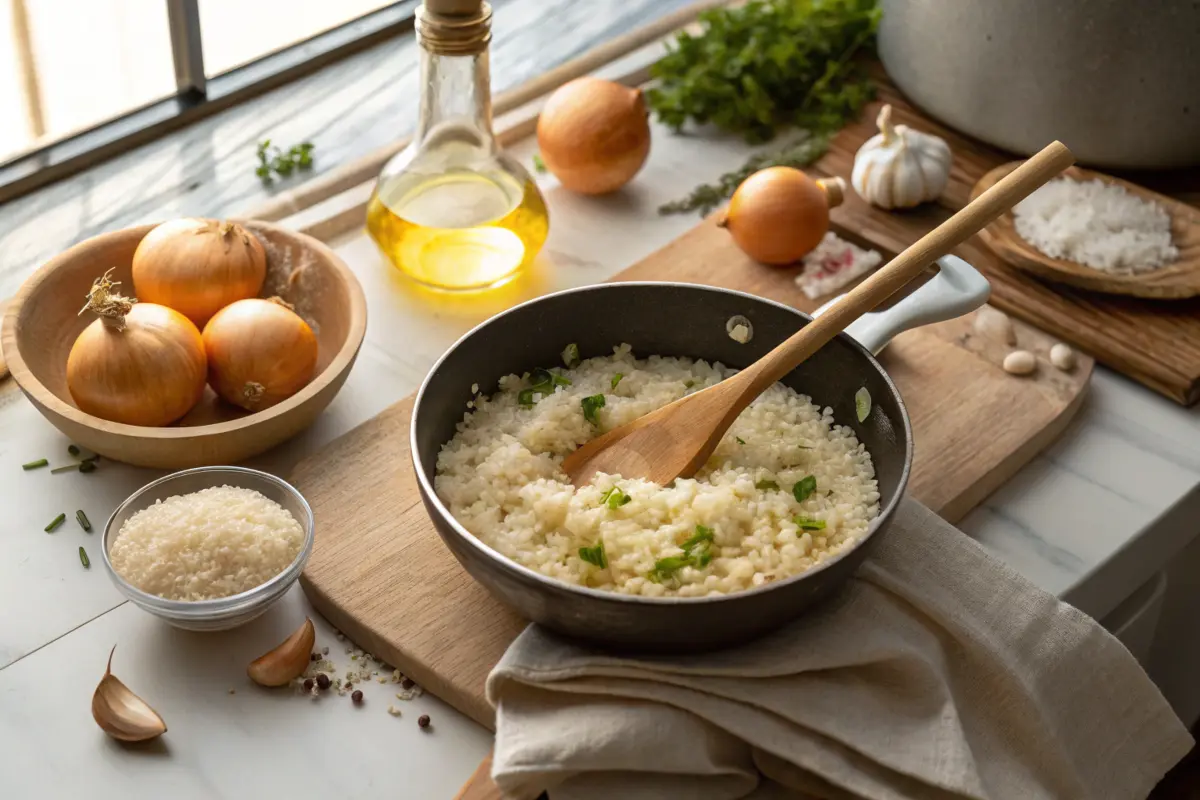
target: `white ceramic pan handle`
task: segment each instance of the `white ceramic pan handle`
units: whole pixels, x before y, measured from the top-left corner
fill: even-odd
[[[844,331],[874,354],[878,354],[897,335],[912,328],[961,316],[983,305],[990,295],[990,284],[984,276],[962,259],[951,254],[938,259],[939,270],[936,275],[911,294],[884,311],[864,314]],[[812,316],[819,316],[841,297],[821,305]]]

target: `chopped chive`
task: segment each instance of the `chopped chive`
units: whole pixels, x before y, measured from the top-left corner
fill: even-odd
[[[547,168],[540,154],[535,153],[532,157],[532,161],[535,171],[543,174],[547,172]]]
[[[48,465],[48,460],[44,458],[22,464],[22,469],[27,471],[44,467]]]
[[[735,441],[740,445],[744,445],[747,443],[740,437],[735,437]]]
[[[564,348],[561,354],[562,359],[566,367],[571,368],[578,366],[581,362],[580,350],[576,343],[571,343]]]
[[[607,567],[607,561],[603,541],[601,541],[593,547],[581,547],[578,552],[581,559],[603,569]]]
[[[97,459],[89,459],[81,462],[78,468],[81,473],[88,473],[93,472],[96,468]]]
[[[872,399],[865,386],[858,389],[854,396],[857,420],[861,423],[865,421],[872,409]]]
[[[83,510],[77,510],[76,515],[76,519],[85,532],[91,532],[91,525],[89,520]]]
[[[622,379],[624,377],[622,373],[616,373],[611,380],[611,388],[613,389],[617,388],[618,385]]]
[[[78,549],[80,560],[82,564],[85,568],[90,568],[90,561],[86,551],[82,545]]]
[[[778,491],[780,487],[776,481],[770,480],[760,480],[755,485],[755,489],[766,491],[768,490],[773,491]]]
[[[72,456],[78,457],[81,452],[79,448],[73,444],[68,445],[68,453]]]
[[[614,486],[603,495],[600,502],[605,505],[611,510],[615,510],[620,507],[631,502],[631,497],[623,492],[620,488]]]
[[[605,406],[605,396],[602,394],[595,395],[582,398],[581,405],[585,419],[594,424],[599,425],[598,411]]]
[[[51,469],[51,474],[57,474],[70,471],[76,471],[80,470],[82,466],[82,462],[77,462],[75,463],[61,466]]]
[[[45,532],[51,532],[58,528],[66,519],[65,513],[61,513],[51,521],[44,529]]]
[[[826,529],[826,521],[806,517],[798,516],[793,518],[793,522],[802,529],[808,531],[817,531]]]
[[[793,486],[792,492],[797,503],[802,503],[816,490],[817,486],[815,476],[809,475],[804,478]]]

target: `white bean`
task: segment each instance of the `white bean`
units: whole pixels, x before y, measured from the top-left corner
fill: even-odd
[[[1049,354],[1049,358],[1052,364],[1059,369],[1065,371],[1069,371],[1073,369],[1076,363],[1076,359],[1075,354],[1071,347],[1062,343],[1057,343],[1051,348]]]
[[[1014,375],[1028,375],[1034,372],[1036,368],[1036,358],[1033,353],[1025,350],[1016,350],[1009,353],[1005,358],[1003,362],[1003,369],[1007,372]]]

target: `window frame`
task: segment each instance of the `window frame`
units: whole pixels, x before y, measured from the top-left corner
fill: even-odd
[[[91,167],[107,159],[154,140],[195,121],[279,87],[341,59],[413,29],[415,12],[420,0],[402,0],[213,77],[205,77],[198,0],[166,0],[177,93],[129,111],[52,142],[21,152],[0,163],[0,203],[4,203]]]

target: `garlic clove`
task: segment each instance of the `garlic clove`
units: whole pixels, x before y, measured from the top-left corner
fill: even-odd
[[[138,742],[152,739],[166,732],[168,728],[159,714],[111,673],[111,664],[115,645],[109,658],[105,674],[92,697],[92,714],[99,727],[110,736],[121,741]]]
[[[1068,372],[1072,370],[1076,363],[1076,359],[1074,351],[1068,345],[1061,343],[1057,343],[1051,347],[1049,354],[1049,358],[1052,364],[1057,368],[1063,371]]]
[[[1002,365],[1004,370],[1010,374],[1023,376],[1032,374],[1037,368],[1036,356],[1032,353],[1025,350],[1016,350],[1009,353],[1005,358]]]
[[[315,642],[315,630],[311,619],[306,618],[305,623],[279,645],[254,661],[247,668],[247,675],[257,683],[263,686],[273,687],[285,685],[303,673],[307,667]]]
[[[1011,346],[1018,344],[1014,327],[1010,318],[1003,312],[987,304],[977,309],[972,326],[977,334]]]

